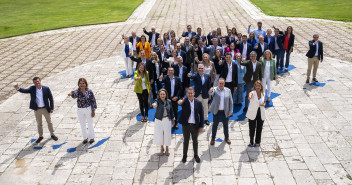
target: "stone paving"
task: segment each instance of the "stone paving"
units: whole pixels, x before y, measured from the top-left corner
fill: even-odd
[[[195,1],[187,0],[179,1],[164,0],[160,1],[146,1],[138,10],[143,11],[151,7],[150,11],[137,17],[138,11],[126,22],[57,30],[0,40],[1,83],[0,126],[0,184],[180,184],[348,184],[352,184],[352,95],[348,92],[352,89],[351,58],[351,23],[347,23],[308,19],[279,18],[263,16],[253,16],[256,9],[244,1],[233,1],[227,0],[215,4],[210,1]],[[274,106],[267,109],[267,119],[264,124],[261,149],[246,148],[249,141],[247,121],[230,121],[230,137],[232,144],[228,145],[223,142],[216,142],[215,146],[208,145],[212,127],[207,126],[199,138],[199,149],[202,162],[198,164],[189,158],[186,164],[180,163],[182,156],[182,135],[173,135],[170,157],[158,157],[159,147],[152,145],[153,131],[153,122],[142,124],[136,121],[136,116],[139,112],[137,98],[133,90],[133,79],[121,79],[118,72],[124,70],[124,63],[119,57],[121,34],[135,30],[141,35],[143,26],[155,25],[160,33],[172,29],[177,30],[178,36],[189,23],[195,28],[199,26],[207,32],[216,27],[235,26],[240,32],[245,33],[249,23],[255,25],[258,20],[262,21],[265,29],[272,25],[283,28],[292,24],[296,35],[295,48],[290,61],[296,68],[289,72],[280,76],[273,86],[273,92],[281,94],[273,100]],[[51,87],[55,100],[55,110],[52,116],[54,127],[60,141],[46,140],[49,136],[45,126],[45,140],[39,145],[32,145],[31,140],[37,138],[36,124],[33,112],[28,109],[29,96],[13,91],[12,83],[17,82],[23,87],[29,86],[34,75],[43,77],[42,84]],[[95,119],[96,141],[108,138],[106,142],[95,148],[81,144],[81,133],[76,114],[76,102],[66,94],[76,87],[78,77],[85,77],[96,95],[98,106]],[[307,42],[316,31],[324,43],[325,58],[318,71],[318,79],[326,86],[318,87],[305,84]],[[218,132],[218,137],[223,139],[221,125]],[[74,152],[66,152],[70,148],[76,148]],[[188,156],[192,156],[191,144]],[[63,144],[58,148],[52,146]]]

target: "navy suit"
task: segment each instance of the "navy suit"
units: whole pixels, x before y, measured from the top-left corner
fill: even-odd
[[[269,37],[266,35],[265,34],[264,41],[265,42],[268,44],[269,50],[273,53],[274,53],[274,49],[273,46],[272,48],[273,44],[271,44],[275,42],[275,37],[274,36],[270,36],[270,43],[269,41]]]
[[[207,46],[213,45],[212,40],[213,38],[217,38],[218,39],[218,43],[219,45],[220,41],[216,35],[214,36],[210,34],[208,34],[207,37]]]
[[[246,60],[249,60],[250,54],[250,53],[252,50],[252,45],[247,42],[246,41],[247,49],[246,56]],[[244,48],[243,43],[244,42],[240,42],[239,50],[242,56],[243,50],[243,46]],[[242,57],[243,59],[243,56]]]
[[[233,41],[235,43],[236,42],[235,38],[232,38],[228,36],[225,36],[226,40],[226,42],[229,46]],[[231,40],[230,41],[230,39],[231,39]]]
[[[264,46],[264,50],[262,50],[262,47],[260,43],[257,43],[256,46],[258,46],[256,50],[255,48],[255,50],[257,54],[257,60],[259,60],[259,58],[263,56],[264,52],[269,49],[268,44],[264,42],[263,44]]]
[[[168,94],[169,99],[171,100],[173,112],[175,117],[176,122],[177,120],[178,111],[178,107],[177,100],[183,96],[180,95],[183,93],[182,90],[182,84],[180,78],[178,76],[174,76],[175,83],[174,86],[174,96],[171,96],[171,80],[169,76],[164,76],[161,82],[162,83],[164,83],[164,86]],[[175,101],[173,101],[172,98],[173,98],[175,97],[178,99]]]
[[[136,45],[137,45],[139,41],[140,43],[140,37],[136,36]],[[131,36],[129,36],[129,40],[133,45],[133,37]]]
[[[182,35],[182,37],[184,37],[189,36],[189,32],[184,32]],[[195,36],[196,36],[196,32],[191,32],[192,37],[191,35],[190,39]]]
[[[310,40],[312,41],[309,41],[309,48],[310,48],[306,55],[309,58],[313,58],[315,56],[316,50],[316,45],[312,45],[314,44],[314,40]],[[323,60],[323,43],[319,41],[317,42],[318,46],[318,58],[319,60]]]
[[[196,51],[197,56],[195,57],[198,57],[198,60],[202,61],[202,56],[204,53],[208,53],[208,55],[210,51],[209,48],[204,45],[203,48],[203,54],[201,48],[202,47],[198,46],[198,51]]]
[[[205,74],[204,73],[204,77],[205,81],[203,85],[202,82],[200,74],[198,73],[199,74],[192,75],[191,78],[194,82],[195,86],[195,97],[198,97],[201,93],[201,95],[203,99],[207,99],[209,97],[209,93],[208,92],[211,87],[211,81],[209,75]]]
[[[148,32],[145,30],[143,30],[145,34],[147,34],[149,38],[148,37],[148,41],[151,45],[152,43],[152,39],[153,33],[152,32]],[[158,39],[160,34],[156,32],[155,33],[155,44],[157,44],[157,39]]]
[[[54,110],[54,102],[52,94],[48,86],[42,86],[43,98],[44,103],[46,110],[50,113],[51,110]],[[36,86],[31,86],[30,88],[24,89],[20,88],[18,91],[22,93],[30,93],[31,98],[30,101],[30,106],[29,108],[36,111],[37,109],[38,111],[38,106],[36,102]]]
[[[199,39],[201,38],[203,42],[207,41],[206,40],[206,37],[205,36],[195,35],[196,38]],[[204,43],[204,44],[205,44],[206,43]]]
[[[165,76],[167,73],[167,68],[169,67],[169,63],[168,63],[165,61],[164,60],[165,56],[167,58],[169,58],[169,56],[166,50],[163,52],[164,56],[163,58],[160,50],[159,52],[158,50],[157,54],[159,58],[160,62],[161,60],[162,66],[162,70],[164,70],[164,72],[162,72]]]
[[[183,97],[184,96],[184,92],[185,88],[189,87],[190,83],[188,76],[187,78],[188,71],[187,67],[183,65],[182,68],[182,92],[180,93],[180,97]],[[171,66],[174,68],[174,76],[178,76],[179,78],[180,70],[179,66],[178,64],[175,64]]]
[[[236,64],[232,62],[232,82],[226,82],[226,80],[228,73],[229,69],[228,65],[226,61],[223,61],[223,64],[221,65],[222,71],[220,75],[220,77],[225,79],[225,87],[229,88],[231,91],[233,95],[234,91],[234,87],[238,87],[238,68]]]
[[[181,49],[180,54],[179,53],[176,49],[176,51],[179,57],[180,55],[183,59],[183,63],[186,63],[187,61],[187,53]]]

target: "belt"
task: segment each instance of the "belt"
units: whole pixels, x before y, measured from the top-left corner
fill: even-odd
[[[46,107],[38,107],[38,109],[42,109]]]
[[[224,110],[218,110],[218,112],[224,112]]]
[[[167,118],[169,116],[163,116],[163,118]]]

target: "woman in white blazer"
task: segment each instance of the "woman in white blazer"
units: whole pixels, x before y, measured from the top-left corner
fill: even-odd
[[[249,130],[250,142],[249,147],[260,147],[262,129],[265,118],[265,96],[263,88],[263,86],[260,80],[258,80],[254,83],[253,90],[253,91],[249,93],[249,95],[248,99],[250,100],[250,104],[246,115],[249,121]],[[255,144],[254,141],[254,135],[256,135],[255,140]]]
[[[133,63],[131,59],[130,60],[130,56],[133,56],[133,47],[131,42],[129,42],[129,38],[123,36],[123,41],[121,43],[123,47],[122,46],[121,54],[120,56],[125,60],[126,70],[126,77],[128,78],[132,76],[133,74]]]

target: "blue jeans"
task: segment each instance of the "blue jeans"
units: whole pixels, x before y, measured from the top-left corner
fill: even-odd
[[[286,56],[285,68],[288,68],[289,66],[290,54],[289,50],[285,50]],[[283,57],[284,57],[284,56],[283,55]]]
[[[276,65],[277,69],[279,67],[283,68],[284,62],[284,56],[285,50],[281,49],[283,50],[278,49],[280,50],[275,50],[276,60]]]
[[[215,115],[213,115],[213,119],[212,134],[212,139],[214,139],[215,140],[217,129],[220,119],[221,119],[223,123],[223,127],[224,131],[225,139],[229,138],[228,127],[228,125],[229,117],[226,118],[226,116],[224,112],[225,111],[220,111]]]
[[[236,103],[242,103],[243,99],[244,87],[245,83],[241,83],[243,84],[238,84],[237,90],[234,92],[233,98],[233,102]]]

